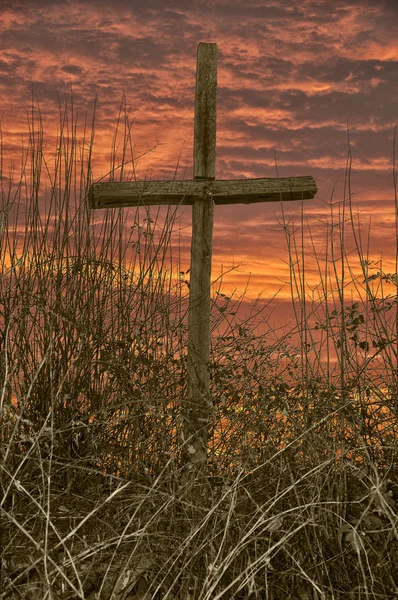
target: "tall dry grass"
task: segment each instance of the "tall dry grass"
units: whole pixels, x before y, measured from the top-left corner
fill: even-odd
[[[173,238],[178,210],[153,218],[143,206],[137,210],[130,232],[126,223],[131,210],[109,210],[100,215],[87,207],[87,194],[92,181],[96,101],[89,135],[86,120],[81,144],[78,132],[78,118],[72,100],[61,113],[55,155],[48,159],[40,110],[32,108],[28,147],[23,155],[19,180],[5,173],[1,138],[2,205],[1,232],[1,492],[3,598],[162,598],[352,599],[397,597],[397,446],[398,370],[397,273],[384,273],[381,261],[376,270],[354,215],[350,186],[351,152],[349,148],[343,201],[329,201],[324,224],[325,253],[321,255],[303,206],[298,224],[285,218],[283,206],[281,226],[286,237],[292,303],[296,326],[283,335],[273,327],[256,302],[247,320],[239,317],[244,295],[237,300],[221,292],[222,278],[213,283],[211,389],[214,409],[210,427],[208,496],[199,500],[178,490],[181,463],[180,408],[186,397],[186,363],[189,272],[183,271]],[[131,124],[122,101],[111,152],[108,180],[128,180],[136,176]],[[309,288],[306,272],[310,252],[318,268],[320,284],[315,291]],[[393,166],[396,238],[398,234],[394,131]],[[355,255],[346,249],[348,227],[355,241]],[[122,154],[118,159],[116,146],[120,127],[123,135]],[[347,293],[350,284],[356,292],[355,302]],[[132,264],[127,264],[127,246],[131,246]],[[259,322],[268,329],[259,336]],[[45,211],[38,208],[45,196]]]

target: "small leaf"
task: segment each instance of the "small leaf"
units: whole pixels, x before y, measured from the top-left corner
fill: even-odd
[[[383,525],[383,520],[376,516],[370,516],[369,519],[372,523],[374,526],[379,527],[383,527],[384,523]]]
[[[351,543],[352,547],[358,554],[363,550],[364,550],[364,543],[361,536],[360,535],[357,530],[353,529],[346,535],[346,540]]]
[[[376,279],[376,278],[380,276],[380,275],[379,271],[377,274],[374,274],[364,279],[363,283],[366,283]]]
[[[387,492],[382,494],[384,501],[389,505],[394,507],[395,505],[395,503],[393,499],[390,495],[390,492]]]
[[[278,516],[278,517],[272,519],[269,524],[265,527],[266,530],[272,532],[276,531],[280,529],[283,523],[283,519],[282,518]]]

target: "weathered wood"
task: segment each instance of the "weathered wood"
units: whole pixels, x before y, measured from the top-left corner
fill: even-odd
[[[89,204],[91,208],[121,208],[126,206],[157,205],[192,205],[192,232],[190,294],[188,321],[188,359],[187,363],[188,383],[187,401],[181,405],[184,445],[184,468],[182,483],[199,478],[202,482],[201,474],[205,474],[207,462],[207,446],[211,404],[209,363],[210,359],[210,287],[214,206],[219,205],[313,199],[318,190],[312,176],[226,180],[215,180],[216,144],[217,45],[200,43],[198,47],[195,104],[194,151],[194,179],[190,181],[146,181],[115,183],[97,183],[92,185],[89,192]]]
[[[208,181],[199,179],[182,181],[143,181],[116,183],[99,183],[91,185],[89,197],[89,204],[91,208],[119,208],[127,206],[154,205],[193,205],[196,197],[202,197],[206,193],[212,193],[215,205],[238,204],[312,199],[317,194],[317,187],[312,175],[286,178],[264,178]]]
[[[201,196],[196,196],[193,201],[192,218],[190,297],[188,316],[187,397],[186,403],[182,408],[182,417],[183,433],[186,443],[183,449],[184,469],[181,479],[182,484],[188,483],[189,479],[203,481],[206,474],[208,435],[211,401],[209,393],[210,381],[209,364],[210,360],[210,292],[214,203],[211,191],[207,186],[201,186]],[[216,44],[202,44],[198,48],[197,58],[194,133],[194,181],[200,180],[206,184],[215,177],[216,141],[217,50]]]
[[[211,313],[210,296],[212,246],[212,237],[214,214],[214,206],[211,196],[196,201],[193,207],[191,257],[190,297],[188,315],[187,398],[182,405],[181,411],[183,430],[183,436],[186,443],[183,450],[185,472],[180,480],[183,484],[187,482],[191,471],[194,479],[202,478],[205,474],[207,460],[208,432],[211,408],[209,363],[210,359],[210,319]]]
[[[194,179],[215,179],[216,151],[216,110],[217,88],[217,45],[214,43],[200,43],[198,47],[197,56],[196,81],[194,125]]]

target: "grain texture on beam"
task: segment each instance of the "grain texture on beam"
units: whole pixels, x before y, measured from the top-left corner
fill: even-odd
[[[312,176],[300,176],[285,178],[269,178],[222,180],[196,179],[192,180],[156,181],[142,181],[118,183],[98,183],[91,186],[89,197],[89,206],[94,209],[103,208],[119,208],[127,206],[154,205],[193,205],[195,198],[212,194],[215,205],[236,204],[249,204],[253,203],[313,199],[317,192],[317,186]]]

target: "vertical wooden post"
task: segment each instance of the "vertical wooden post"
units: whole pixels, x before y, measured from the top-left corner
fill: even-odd
[[[203,196],[196,198],[193,203],[190,281],[190,297],[188,318],[187,403],[182,409],[183,438],[186,443],[183,450],[184,468],[182,483],[202,479],[206,474],[208,435],[211,407],[211,401],[209,392],[210,380],[209,364],[210,360],[210,292],[214,206],[212,194],[205,189]],[[197,57],[194,139],[194,179],[215,180],[216,134],[217,55],[217,45],[213,43],[199,43]]]

